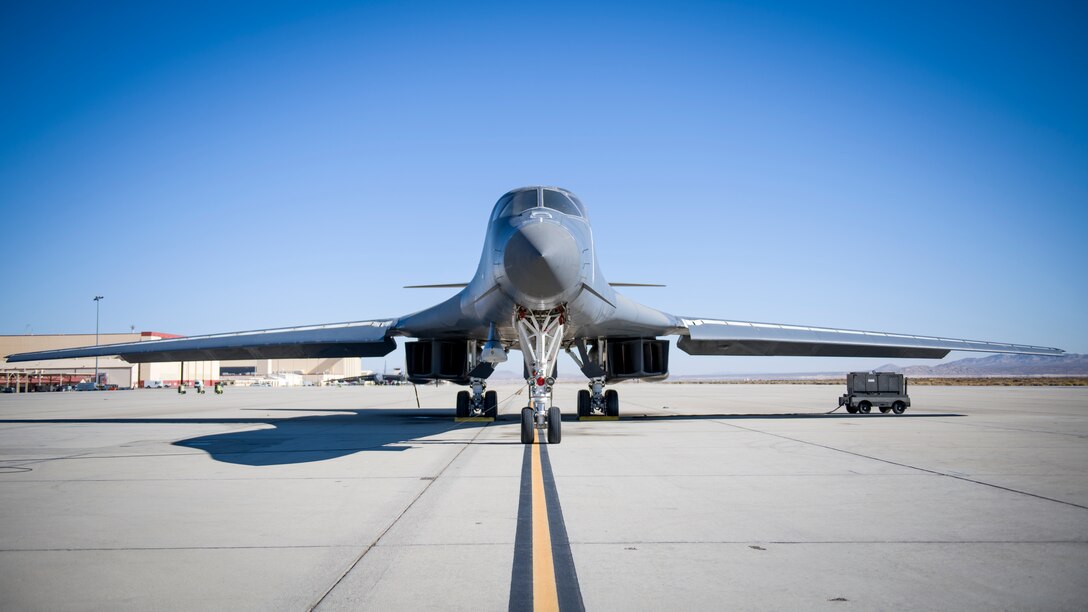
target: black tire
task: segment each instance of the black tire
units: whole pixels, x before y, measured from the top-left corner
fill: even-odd
[[[521,442],[524,444],[533,444],[535,437],[535,427],[532,408],[526,407],[522,409],[521,420]]]
[[[882,414],[884,414],[888,413],[891,409],[891,407],[887,406],[881,406],[879,409]]]
[[[497,419],[498,415],[498,400],[496,391],[487,391],[484,395],[484,416]]]
[[[619,403],[617,391],[611,389],[606,391],[604,395],[606,411],[606,415],[610,417],[619,417]]]
[[[469,402],[470,397],[468,391],[461,390],[456,394],[456,405],[455,414],[457,418],[464,418],[468,416]]]
[[[590,412],[590,405],[591,403],[590,392],[584,389],[578,391],[577,398],[577,413],[579,417],[589,416]]]
[[[906,404],[901,401],[897,401],[893,403],[891,410],[894,414],[899,415],[903,414],[906,409]]]
[[[855,414],[858,413],[858,408],[855,406],[851,405],[847,405],[846,408],[847,412],[851,414]]]
[[[866,401],[862,401],[858,406],[859,411],[864,414],[870,414],[872,406],[870,402]]]
[[[561,440],[561,412],[558,407],[552,406],[548,412],[548,424],[547,428],[548,434],[548,444],[559,444]]]

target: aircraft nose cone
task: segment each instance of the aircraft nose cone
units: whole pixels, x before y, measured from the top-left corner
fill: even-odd
[[[581,268],[580,253],[573,237],[566,229],[557,224],[536,222],[525,225],[512,235],[505,246],[504,265],[507,277],[518,290],[531,297],[541,300],[557,296],[579,281]]]

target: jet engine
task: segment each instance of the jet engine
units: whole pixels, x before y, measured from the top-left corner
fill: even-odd
[[[433,339],[405,343],[407,377],[414,383],[421,383],[433,380],[448,380],[456,382],[467,382],[469,375],[468,340],[443,340]]]
[[[661,380],[668,376],[668,363],[669,341],[650,338],[628,338],[624,339],[608,339],[606,345],[606,360],[604,366],[606,380],[648,379]]]

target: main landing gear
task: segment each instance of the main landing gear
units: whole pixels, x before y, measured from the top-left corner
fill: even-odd
[[[545,431],[548,444],[558,444],[561,440],[561,413],[559,408],[551,405],[556,360],[562,342],[566,316],[565,308],[561,306],[547,311],[533,311],[520,307],[516,307],[513,323],[518,332],[521,350],[524,357],[530,394],[529,405],[521,410],[521,441],[525,444],[534,443],[538,429],[543,437]]]
[[[493,419],[497,418],[498,399],[496,391],[485,391],[487,382],[480,378],[471,378],[469,384],[471,391],[459,391],[456,400],[456,418],[460,419],[477,418],[488,418]]]
[[[579,391],[577,405],[579,418],[618,418],[619,414],[618,392],[612,389],[604,390],[605,382],[603,377],[590,379],[589,389]]]

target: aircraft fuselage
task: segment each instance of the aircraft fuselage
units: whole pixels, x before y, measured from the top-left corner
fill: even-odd
[[[472,330],[470,337],[486,339],[492,323],[501,341],[511,343],[518,339],[512,320],[519,307],[532,311],[550,311],[562,308],[565,313],[565,338],[617,335],[649,336],[669,333],[680,324],[675,317],[636,303],[617,293],[609,284],[599,269],[590,223],[581,204],[564,192],[550,188],[527,188],[513,191],[499,200],[490,218],[478,270],[471,282],[457,295],[436,307],[402,318],[397,327],[416,336],[444,337],[451,328],[447,323],[453,315]],[[545,206],[548,196],[569,198],[566,210]],[[511,209],[510,196],[521,197],[522,209]],[[458,324],[458,336],[465,337],[465,328]],[[525,201],[535,192],[535,205]]]

